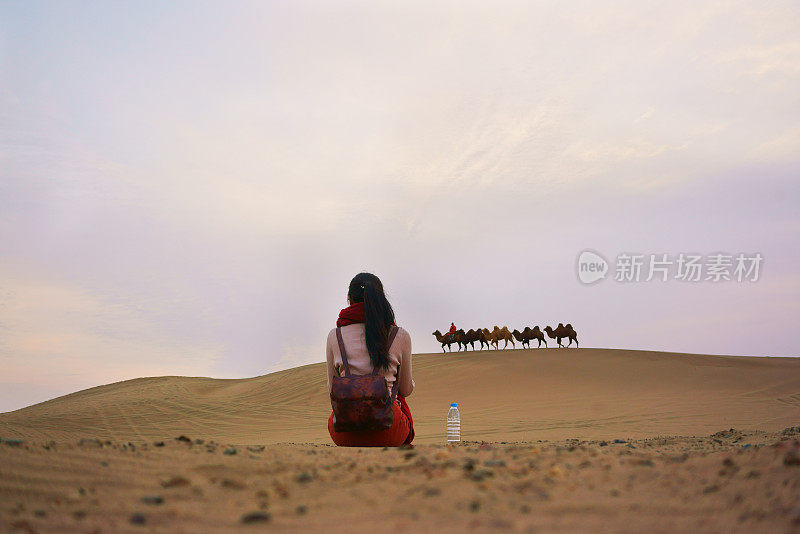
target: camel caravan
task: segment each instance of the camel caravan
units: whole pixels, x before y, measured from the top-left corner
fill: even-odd
[[[521,343],[522,347],[530,348],[530,341],[537,340],[537,349],[543,344],[547,347],[546,333],[549,338],[556,340],[559,347],[565,348],[570,346],[574,341],[579,348],[577,333],[571,324],[564,325],[560,322],[554,330],[550,325],[541,330],[538,325],[533,328],[525,327],[521,332],[516,329],[511,331],[505,326],[501,328],[495,325],[492,331],[485,328],[476,330],[470,329],[466,331],[460,329],[444,334],[437,330],[433,334],[441,344],[444,353],[447,346],[448,351],[452,351],[451,345],[457,344],[458,351],[465,350],[469,347],[476,351],[474,343],[479,343],[479,350],[483,350],[484,344],[489,350],[492,346],[499,351],[499,341],[504,341],[504,349],[511,343],[513,348],[516,348],[515,340]],[[568,339],[569,343],[565,347],[562,343],[562,339]]]

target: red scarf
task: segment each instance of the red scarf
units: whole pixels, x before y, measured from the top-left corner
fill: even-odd
[[[341,310],[335,326],[340,327],[357,323],[362,323],[365,321],[364,308],[364,301],[353,304]],[[413,421],[410,409],[404,397],[398,393],[397,398],[400,403],[401,409],[406,416],[409,422],[410,432],[404,444],[410,444],[414,437]]]
[[[357,323],[362,323],[365,321],[364,308],[364,301],[353,304],[341,310],[338,318],[335,326],[339,327]]]

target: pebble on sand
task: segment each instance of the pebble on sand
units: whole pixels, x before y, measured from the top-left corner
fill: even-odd
[[[183,477],[178,476],[174,476],[160,482],[162,487],[167,488],[186,486],[190,484],[189,480]]]
[[[269,521],[271,517],[269,513],[263,512],[251,512],[246,514],[241,517],[240,522],[245,524],[258,523],[264,523]]]
[[[139,513],[135,513],[130,516],[130,523],[136,525],[144,525],[146,522],[146,518],[143,514]]]
[[[554,465],[548,472],[548,476],[551,478],[560,478],[564,476],[564,470],[560,467],[558,465]]]
[[[221,487],[234,490],[243,490],[246,486],[242,483],[238,481],[225,478],[220,483]]]
[[[482,481],[489,477],[493,477],[495,475],[492,471],[485,469],[481,469],[467,473],[467,477],[475,481]]]

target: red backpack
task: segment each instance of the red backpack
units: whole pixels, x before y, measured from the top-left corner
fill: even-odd
[[[337,327],[336,332],[345,373],[343,377],[333,375],[330,394],[333,413],[333,424],[335,432],[342,432],[366,430],[383,430],[391,428],[393,421],[393,405],[396,397],[398,381],[394,382],[390,396],[388,392],[388,384],[385,378],[376,366],[370,374],[362,375],[351,375],[340,327]],[[386,347],[391,347],[398,330],[398,326],[392,326]]]

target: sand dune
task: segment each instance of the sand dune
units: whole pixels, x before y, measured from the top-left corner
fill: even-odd
[[[411,399],[419,439],[416,446],[397,449],[351,449],[329,446],[325,423],[329,410],[322,363],[249,379],[233,380],[175,377],[141,378],[86,390],[0,416],[0,532],[228,532],[265,526],[271,531],[373,532],[379,530],[457,532],[587,532],[793,532],[800,528],[800,359],[726,357],[603,349],[549,350],[417,355],[415,363],[417,390]],[[450,400],[461,403],[465,443],[443,446],[443,420]]]
[[[460,403],[464,439],[494,441],[529,441],[533,440],[643,438],[661,435],[707,435],[723,428],[775,431],[797,424],[800,411],[800,358],[757,358],[606,349],[536,349],[501,351],[415,355],[414,370],[417,389],[408,400],[415,416],[417,443],[437,443],[443,440],[444,416],[451,401]],[[181,377],[140,378],[89,389],[9,413],[0,414],[0,437],[40,440],[62,440],[92,437],[122,441],[150,441],[185,434],[231,443],[329,442],[325,424],[330,408],[326,392],[324,365],[320,363],[247,379],[229,380]]]

